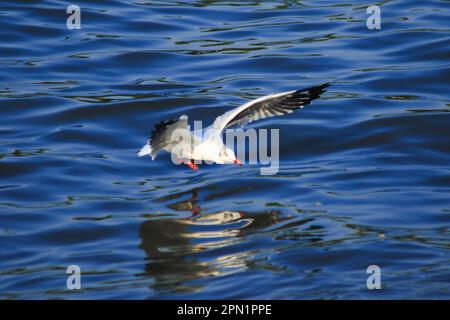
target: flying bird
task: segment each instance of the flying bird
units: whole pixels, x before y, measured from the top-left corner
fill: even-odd
[[[244,125],[257,120],[275,116],[280,116],[291,113],[295,110],[300,109],[309,104],[314,100],[319,98],[329,85],[329,82],[321,85],[299,90],[295,90],[286,92],[267,95],[248,102],[217,117],[211,125],[200,132],[195,131],[191,131],[188,121],[188,117],[183,115],[176,119],[167,120],[155,125],[155,129],[152,132],[150,138],[138,153],[139,157],[150,155],[153,161],[162,150],[172,153],[176,158],[187,165],[193,170],[198,170],[196,163],[203,161],[208,161],[220,164],[237,164],[242,165],[241,161],[237,158],[233,150],[226,147],[223,141],[222,136],[224,129],[239,125]],[[189,140],[190,148],[180,148],[180,135],[184,140]],[[177,138],[173,139],[175,134]]]

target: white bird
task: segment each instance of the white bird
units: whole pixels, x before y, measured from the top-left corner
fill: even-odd
[[[248,102],[217,117],[212,125],[202,130],[202,132],[191,131],[188,122],[188,117],[183,115],[177,119],[167,120],[155,125],[155,130],[151,132],[151,137],[138,153],[139,158],[149,154],[154,161],[161,150],[167,151],[187,165],[193,170],[198,170],[196,163],[203,161],[210,161],[219,164],[242,164],[233,151],[225,146],[222,137],[223,130],[235,125],[243,125],[258,120],[270,117],[285,115],[303,107],[319,97],[329,85],[329,82],[321,85],[305,89],[267,95]],[[190,148],[180,148],[180,141],[186,142],[189,139]],[[175,132],[177,138],[174,139]],[[180,140],[180,136],[184,138]]]

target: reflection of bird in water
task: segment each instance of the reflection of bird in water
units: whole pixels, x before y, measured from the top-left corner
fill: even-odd
[[[238,238],[243,236],[246,231],[263,229],[281,220],[279,211],[247,212],[230,211],[226,210],[209,213],[203,213],[198,203],[198,188],[189,192],[175,194],[159,199],[161,202],[181,197],[189,193],[193,194],[186,200],[180,201],[167,205],[174,210],[191,212],[191,217],[182,219],[154,219],[145,221],[140,227],[141,246],[149,257],[145,272],[154,278],[153,288],[158,290],[195,291],[196,287],[188,285],[187,281],[208,276],[221,274],[232,268],[246,268],[246,258],[249,252],[240,252],[229,255],[218,254],[213,250],[230,246]],[[199,258],[200,253],[208,251],[207,257]]]
[[[176,211],[186,211],[188,210],[192,212],[192,216],[195,216],[201,213],[201,209],[198,205],[198,188],[196,188],[192,190],[192,196],[188,199],[184,201],[177,202],[169,205],[168,207]],[[179,196],[183,194],[182,192]]]

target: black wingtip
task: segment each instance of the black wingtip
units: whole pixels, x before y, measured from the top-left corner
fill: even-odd
[[[327,89],[331,84],[332,83],[329,82],[325,83],[316,87],[319,95],[325,92],[326,91],[326,87]]]
[[[314,86],[306,89],[298,90],[301,91],[308,91],[312,93],[320,92],[321,93],[325,92],[325,89],[331,85],[330,81],[325,83],[317,86]]]
[[[155,124],[155,129],[151,131],[150,136],[150,141],[151,143],[157,140],[169,126],[177,122],[180,119],[169,119],[171,120],[166,120],[162,121],[159,123]]]
[[[330,86],[331,86],[331,82],[327,82],[319,86],[320,87],[324,89]]]
[[[312,100],[319,98],[321,94],[325,92],[327,87],[328,87],[332,84],[329,82],[325,83],[320,85],[307,88],[298,90],[295,93],[295,95],[301,96],[305,96],[305,95],[309,96],[310,100],[309,103]]]

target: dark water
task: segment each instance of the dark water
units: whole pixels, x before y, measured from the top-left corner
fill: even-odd
[[[0,8],[0,293],[1,299],[32,299],[255,298],[262,299],[417,298],[450,299],[450,98],[450,34],[448,1],[382,1],[382,30],[367,30],[367,2],[307,1],[260,2],[180,1],[76,1],[81,8],[81,30],[66,29],[66,1],[48,1],[2,1]],[[183,114],[209,122],[229,108],[265,94],[310,86],[329,81],[333,84],[320,100],[291,116],[263,121],[262,127],[281,129],[281,171],[275,176],[260,176],[259,166],[205,166],[197,172],[171,164],[167,155],[153,161],[135,156],[154,123]],[[82,269],[82,291],[69,291],[66,287],[66,268],[74,263]],[[367,290],[367,267],[374,264],[381,268],[382,290]],[[221,216],[239,211],[239,219],[221,224]],[[200,214],[190,220],[193,211]]]

